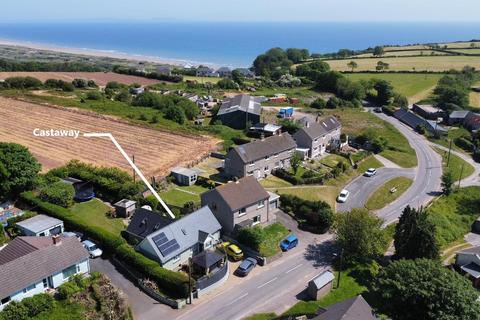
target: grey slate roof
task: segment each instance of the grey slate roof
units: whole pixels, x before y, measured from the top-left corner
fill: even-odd
[[[174,173],[186,176],[198,175],[198,171],[192,169],[181,167],[176,167],[172,169],[171,172]]]
[[[140,208],[136,209],[131,221],[126,230],[126,232],[134,235],[138,237],[143,238],[173,222],[173,220],[167,217],[163,217],[160,213],[156,213],[146,209]]]
[[[25,229],[27,229],[35,233],[38,233],[54,227],[64,222],[60,220],[52,217],[40,214],[30,218],[17,223],[17,226],[19,226]]]
[[[235,182],[231,182],[220,186],[208,192],[214,192],[219,194],[227,204],[232,211],[236,211],[242,208],[249,206],[258,202],[269,198],[269,194],[253,176],[247,176]]]
[[[229,113],[237,111],[247,112],[252,114],[261,115],[261,107],[259,99],[246,94],[241,94],[243,95],[238,95],[223,102],[217,114],[220,115]]]
[[[456,252],[458,253],[467,254],[475,254],[480,255],[480,246],[477,246],[469,248]]]
[[[451,112],[449,118],[461,119],[465,119],[463,118],[467,117],[470,112],[471,111],[460,110],[462,111],[459,110]]]
[[[221,226],[207,205],[198,210],[180,219],[175,221],[147,236],[143,241],[148,241],[151,246],[162,263],[166,262],[190,248],[199,242],[199,239],[203,237],[202,232],[210,234],[213,234],[221,229]],[[175,239],[180,247],[166,256],[163,256],[152,239],[154,237],[163,232],[169,240]]]
[[[476,279],[480,278],[480,266],[473,262],[470,263],[460,267],[462,270],[470,275]]]
[[[304,126],[298,130],[302,131],[313,140],[313,139],[317,138],[337,129],[341,126],[340,122],[333,116],[330,116],[322,119],[319,119],[317,122],[305,117],[299,120]],[[308,121],[308,126],[307,124]]]
[[[319,315],[313,318],[315,320],[377,320],[371,308],[361,295],[338,303],[337,303],[327,308],[327,310]]]
[[[0,298],[4,298],[37,282],[62,270],[89,258],[89,254],[78,239],[74,237],[68,238],[62,236],[60,244],[54,245],[51,237],[17,237],[7,245],[4,249],[0,251]]]
[[[274,135],[266,138],[262,140],[257,140],[243,145],[237,146],[233,148],[238,154],[245,164],[254,161],[286,151],[292,149],[296,148],[296,143],[288,133],[284,133],[280,135]]]

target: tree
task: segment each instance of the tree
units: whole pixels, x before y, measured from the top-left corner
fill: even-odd
[[[217,82],[217,86],[222,89],[231,90],[238,90],[239,88],[239,84],[232,79],[226,78],[224,78]]]
[[[478,319],[480,312],[480,304],[477,300],[478,294],[468,279],[455,272],[444,267],[436,261],[427,259],[407,260],[403,259],[392,263],[379,272],[372,285],[372,291],[380,303],[380,311],[386,314],[394,320],[443,320],[466,319]]]
[[[384,53],[384,48],[381,46],[376,46],[373,51],[373,55],[376,56],[382,56]]]
[[[404,109],[408,107],[408,99],[403,95],[398,93],[394,93],[393,100],[392,104],[397,107],[401,108],[405,108]]]
[[[373,87],[376,90],[377,94],[376,100],[378,104],[383,105],[389,105],[394,95],[394,91],[393,87],[390,82],[389,82],[385,80],[375,80]]]
[[[326,106],[326,102],[325,100],[321,98],[318,98],[314,100],[310,105],[311,108],[320,109],[324,109]]]
[[[435,233],[435,225],[429,220],[426,212],[421,209],[419,210],[407,206],[404,210],[395,229],[394,239],[395,253],[395,259],[416,259],[418,258],[439,259],[439,247],[436,240]]]
[[[290,164],[293,170],[295,175],[296,175],[300,166],[302,161],[299,155],[295,152],[290,161]]]
[[[358,66],[357,62],[356,62],[352,60],[353,61],[351,61],[346,65],[350,68],[351,68],[352,73]]]
[[[72,81],[72,85],[77,88],[87,88],[88,86],[88,81],[84,79],[81,79],[77,78]]]
[[[256,75],[268,77],[273,77],[277,79],[283,74],[288,74],[293,63],[288,57],[287,53],[283,49],[279,48],[272,48],[265,53],[260,55],[254,60],[253,65],[254,70]],[[273,74],[276,73],[276,76]]]
[[[453,190],[454,179],[453,176],[452,172],[449,170],[448,170],[444,172],[441,178],[442,182],[441,183],[443,193],[447,196],[451,194]]]
[[[354,209],[349,212],[336,215],[334,225],[334,232],[336,237],[336,241],[343,250],[343,257],[347,264],[364,263],[368,263],[382,255],[386,250],[388,243],[386,235],[382,228],[381,228],[383,221],[375,215],[364,209]]]
[[[45,187],[40,191],[40,198],[44,201],[61,206],[67,208],[73,205],[73,201],[75,194],[75,188],[71,185],[60,182],[55,183]]]
[[[376,69],[377,71],[381,71],[388,70],[389,68],[389,64],[382,61],[378,61],[377,64]]]
[[[28,150],[28,149],[18,144],[12,143],[4,143],[0,142],[0,199],[5,199],[9,197],[15,196],[19,193],[33,188],[35,180],[41,168],[41,166]]]
[[[366,94],[364,87],[360,83],[352,81],[346,78],[341,78],[337,80],[336,89],[336,93],[340,98],[351,101],[356,100],[361,100],[365,98]]]
[[[238,84],[240,86],[242,86],[244,84],[245,78],[244,74],[238,69],[234,69],[231,74],[232,80]]]
[[[176,106],[169,106],[165,111],[165,118],[171,120],[180,124],[184,124],[184,123],[186,119],[185,112],[180,108]]]

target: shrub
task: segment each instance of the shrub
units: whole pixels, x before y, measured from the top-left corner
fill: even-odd
[[[86,99],[91,100],[101,100],[102,98],[102,94],[98,91],[89,91],[86,96]]]
[[[475,148],[474,144],[470,141],[463,137],[459,137],[454,140],[455,145],[456,145],[461,148],[468,152],[472,152]]]
[[[35,317],[41,313],[52,309],[54,305],[54,299],[50,295],[46,294],[38,294],[32,297],[26,298],[19,302],[13,301],[6,306],[2,312],[0,312],[0,319],[5,320],[24,320],[29,319]]]
[[[77,88],[87,88],[88,86],[88,81],[84,79],[77,79],[79,78],[72,80],[72,85]]]
[[[66,208],[74,204],[73,203],[75,194],[75,190],[73,186],[62,182],[57,182],[53,184],[45,187],[40,191],[40,198],[44,201],[46,201]]]
[[[259,251],[261,243],[263,242],[265,235],[264,229],[258,226],[253,226],[255,227],[246,228],[242,228],[238,233],[237,237],[238,241],[257,251]]]
[[[58,295],[59,299],[63,300],[67,300],[68,299],[73,295],[81,291],[82,289],[81,287],[77,285],[78,284],[73,281],[68,281],[60,286],[58,289]]]
[[[320,109],[325,109],[327,104],[325,100],[321,98],[317,98],[317,99],[313,101],[310,105],[311,108]]]
[[[280,200],[283,211],[294,213],[296,219],[306,219],[308,225],[312,226],[318,231],[322,233],[327,231],[333,222],[333,213],[331,208],[325,201],[310,201],[291,195],[281,195]]]
[[[186,116],[185,117],[185,112],[180,108],[176,106],[169,106],[165,111],[165,118],[173,121],[178,123],[179,124],[184,124]]]
[[[26,76],[28,77],[13,77],[7,78],[6,77],[5,82],[9,88],[18,89],[39,89],[43,87],[43,83],[39,80],[36,78],[30,77]]]

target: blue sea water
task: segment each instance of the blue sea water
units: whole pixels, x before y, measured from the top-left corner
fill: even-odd
[[[66,47],[113,51],[123,53],[158,57],[164,59],[181,60],[219,65],[238,66],[249,66],[257,55],[273,47],[287,47],[307,48],[312,52],[321,53],[334,52],[341,48],[362,49],[376,45],[426,43],[480,39],[480,23],[175,23],[89,23],[35,24],[0,24],[0,38]]]

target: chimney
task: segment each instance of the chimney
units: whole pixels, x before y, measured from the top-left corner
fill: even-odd
[[[53,237],[52,235],[52,240],[54,245],[59,245],[61,243],[61,239],[60,235],[54,235]]]

